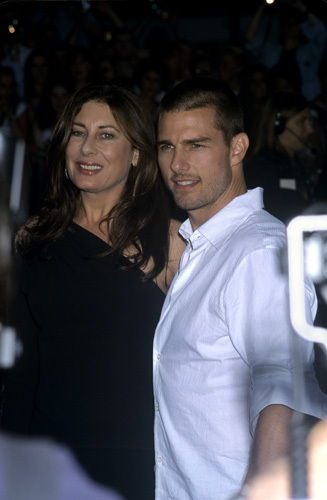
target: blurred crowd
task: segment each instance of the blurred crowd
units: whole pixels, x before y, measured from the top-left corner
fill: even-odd
[[[327,83],[326,26],[315,14],[308,11],[309,3],[295,0],[291,7],[282,2],[274,8],[265,6],[260,1],[243,32],[231,30],[230,39],[224,43],[210,42],[198,43],[191,40],[183,33],[177,16],[171,12],[161,13],[160,22],[153,23],[152,11],[132,27],[116,12],[117,2],[100,1],[82,2],[34,2],[29,2],[24,15],[15,13],[14,1],[2,20],[3,24],[0,57],[0,168],[8,171],[8,142],[13,138],[21,138],[26,145],[25,154],[30,167],[30,192],[26,216],[37,212],[42,194],[44,165],[48,142],[55,124],[71,94],[92,80],[119,81],[125,83],[145,98],[155,117],[157,106],[165,92],[177,82],[193,76],[210,75],[225,82],[239,95],[244,105],[245,127],[252,145],[258,144],[258,131],[267,101],[276,91],[285,90],[300,93],[308,100],[312,115],[312,130],[305,140],[307,148],[300,156],[310,182],[315,187],[310,194],[310,201],[324,197],[324,190],[316,187],[323,184],[326,173]],[[119,2],[126,5],[127,11],[129,2]]]
[[[196,42],[184,33],[178,15],[171,11],[154,12],[150,7],[147,14],[133,23],[127,22],[129,2],[94,1],[48,1],[26,2],[12,2],[0,17],[0,179],[5,178],[5,186],[0,183],[0,192],[9,201],[17,142],[24,143],[22,205],[12,214],[14,230],[38,212],[42,203],[48,146],[53,130],[71,95],[91,81],[121,82],[143,97],[156,122],[156,109],[165,93],[177,83],[192,77],[210,76],[225,83],[238,95],[243,105],[246,131],[250,139],[250,148],[244,163],[245,180],[249,189],[259,186],[264,187],[266,209],[285,222],[314,204],[321,204],[327,213],[327,23],[312,11],[309,0],[279,0],[273,8],[260,1],[241,30],[234,13],[229,39],[223,42],[211,40]],[[315,366],[322,391],[327,392],[326,361],[324,354],[317,348]],[[319,306],[315,324],[325,326],[327,319],[326,299],[317,291]],[[262,498],[261,477],[254,486],[252,499]],[[279,486],[288,470],[283,464],[282,476],[272,476],[273,486]],[[7,297],[0,299],[0,319],[6,315]],[[116,6],[126,5],[126,18]],[[318,437],[325,440],[326,426]],[[185,213],[175,212],[174,217],[183,218]],[[0,245],[0,255],[9,250]],[[3,197],[0,197],[0,209],[4,209]],[[313,467],[309,455],[309,468]]]

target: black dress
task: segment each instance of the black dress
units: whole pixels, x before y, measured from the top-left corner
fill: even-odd
[[[115,256],[98,256],[109,248],[101,239],[72,222],[68,231],[60,238],[49,245],[41,259],[35,259],[27,265],[24,272],[23,291],[26,301],[16,308],[15,314],[19,315],[24,351],[23,356],[6,376],[2,422],[2,428],[15,432],[50,436],[68,445],[92,478],[117,489],[128,499],[145,500],[154,498],[153,406],[152,379],[152,342],[165,294],[152,282],[141,282],[142,271],[122,271]]]

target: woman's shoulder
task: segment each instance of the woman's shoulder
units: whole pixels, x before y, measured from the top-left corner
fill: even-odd
[[[164,268],[154,280],[161,290],[166,294],[175,274],[178,270],[180,258],[185,248],[186,244],[185,242],[179,233],[179,229],[181,225],[180,221],[171,218],[169,225],[169,250],[167,262]]]
[[[178,220],[174,219],[171,219],[169,225],[169,233],[170,243],[176,245],[177,249],[182,250],[183,251],[186,245],[185,241],[179,232],[182,222]]]
[[[168,267],[168,271],[171,276],[171,281],[178,269],[180,258],[185,248],[186,243],[182,236],[179,234],[179,230],[182,223],[179,220],[171,219],[169,227],[169,244]]]
[[[171,233],[172,231],[172,234],[177,235],[180,227],[182,223],[179,221],[173,218],[169,220],[169,228]]]

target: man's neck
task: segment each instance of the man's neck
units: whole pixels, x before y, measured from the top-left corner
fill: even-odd
[[[188,215],[193,231],[197,229],[210,219],[230,203],[233,199],[246,193],[247,189],[245,183],[241,181],[241,183],[225,193],[214,203],[196,210],[190,211],[189,210]]]

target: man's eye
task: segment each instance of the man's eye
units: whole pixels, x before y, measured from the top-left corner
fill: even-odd
[[[159,151],[162,152],[163,152],[173,149],[173,146],[169,144],[163,144],[159,146]]]

